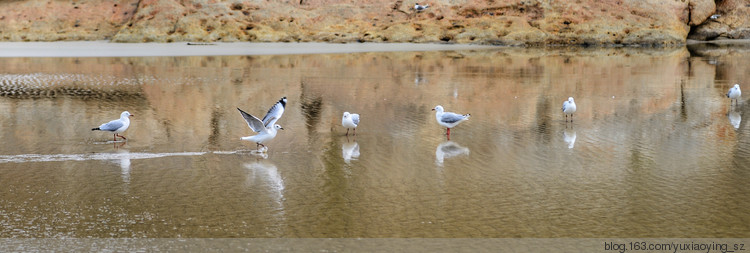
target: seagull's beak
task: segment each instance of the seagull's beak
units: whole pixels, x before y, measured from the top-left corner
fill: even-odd
[[[284,130],[283,126],[282,128],[281,126],[280,130]]]
[[[435,111],[434,107],[432,110],[433,111]]]

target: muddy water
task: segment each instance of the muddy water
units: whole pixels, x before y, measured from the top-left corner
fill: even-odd
[[[750,102],[732,106],[723,95],[735,82],[750,87],[750,53],[691,54],[687,49],[599,49],[502,49],[486,51],[373,53],[314,55],[191,57],[95,58],[2,58],[0,66],[0,237],[513,237],[750,237],[750,160],[750,132],[744,112],[750,110]],[[279,122],[285,129],[269,143],[267,156],[254,154],[255,145],[238,139],[252,134],[235,107],[260,117],[281,96],[289,97],[286,112]],[[89,130],[116,117],[125,109],[135,114],[125,142],[111,142],[112,135]],[[448,141],[430,109],[439,104],[449,111],[472,114],[470,120],[453,129]],[[346,137],[340,124],[343,111],[361,114],[361,123],[356,136]],[[566,123],[559,107],[571,95],[579,106],[572,123]]]

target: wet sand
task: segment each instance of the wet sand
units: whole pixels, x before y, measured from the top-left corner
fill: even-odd
[[[251,43],[247,42],[227,43],[189,43],[185,42],[165,43],[111,43],[107,41],[74,41],[72,42],[0,42],[0,57],[126,57],[149,56],[203,56],[216,55],[274,55],[307,54],[351,53],[366,52],[433,51],[483,49],[496,48],[496,46],[455,44],[377,43],[337,44],[329,43]]]

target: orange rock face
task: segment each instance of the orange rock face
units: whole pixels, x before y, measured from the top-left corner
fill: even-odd
[[[299,42],[315,41],[341,43],[354,42],[433,42],[517,45],[568,44],[598,45],[603,44],[636,44],[667,45],[684,43],[692,26],[708,23],[718,7],[711,0],[573,0],[569,1],[515,0],[456,1],[442,0],[409,1],[397,0],[305,0],[283,1],[151,0],[130,1],[96,0],[64,1],[60,0],[0,1],[0,40],[11,41],[98,40],[109,39],[115,42],[163,42],[186,41],[208,42],[217,41]],[[429,4],[429,8],[423,11],[414,10],[414,3]],[[737,15],[740,23],[748,23],[748,15]],[[725,0],[722,4],[729,2],[742,2],[738,0]]]

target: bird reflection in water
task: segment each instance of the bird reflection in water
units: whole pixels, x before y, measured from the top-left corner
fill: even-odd
[[[730,109],[730,112],[728,113],[728,117],[730,121],[730,122],[735,129],[739,129],[741,121],[741,115],[738,111]]]
[[[464,155],[469,155],[469,148],[463,147],[456,143],[451,141],[445,141],[437,146],[436,151],[436,165],[442,166],[444,162],[444,159]]]
[[[345,162],[345,163],[349,164],[352,160],[357,160],[360,155],[359,146],[355,139],[351,141],[350,142],[348,136],[347,138],[347,142],[342,145],[342,155]]]
[[[285,187],[284,182],[278,171],[277,167],[273,164],[266,160],[243,164],[249,170],[249,174],[247,180],[247,185],[258,185],[258,184],[266,186],[269,191],[269,195],[278,206],[278,208],[282,209],[283,191]]]
[[[111,154],[114,159],[108,160],[110,162],[120,166],[120,173],[121,179],[123,183],[123,193],[129,193],[129,188],[131,172],[131,156],[129,150],[125,149],[118,149],[123,146],[116,142],[116,152]]]
[[[572,128],[566,128],[563,133],[563,136],[564,140],[568,147],[570,149],[574,148],[575,143],[576,139],[576,131]]]

